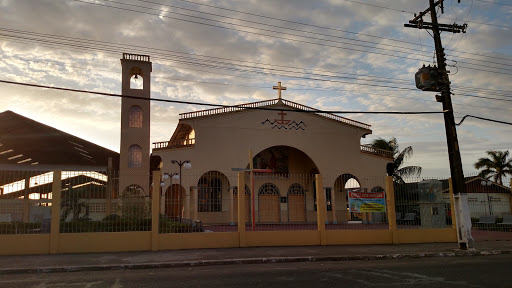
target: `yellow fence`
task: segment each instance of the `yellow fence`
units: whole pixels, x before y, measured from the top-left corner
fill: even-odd
[[[75,253],[173,250],[182,249],[250,247],[265,246],[341,245],[354,244],[387,244],[441,242],[457,242],[457,236],[454,224],[449,228],[427,229],[397,229],[394,208],[394,195],[392,177],[386,177],[387,220],[389,224],[387,229],[363,230],[326,230],[325,223],[326,213],[317,213],[317,229],[301,231],[246,231],[245,218],[247,207],[244,197],[238,197],[238,231],[234,232],[174,233],[163,234],[158,232],[159,226],[161,201],[159,180],[161,175],[159,171],[153,172],[152,211],[152,231],[130,232],[72,233],[59,233],[61,177],[60,171],[55,171],[54,175],[52,207],[52,222],[50,234],[0,235],[0,255]],[[318,211],[325,211],[325,193],[316,193],[316,201],[318,205]],[[321,175],[316,175],[316,191],[323,191],[322,179]],[[238,178],[238,187],[244,187],[246,178],[243,171]]]

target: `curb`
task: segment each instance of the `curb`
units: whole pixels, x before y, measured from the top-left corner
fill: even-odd
[[[226,265],[257,264],[287,263],[302,262],[342,261],[363,261],[399,259],[445,257],[482,256],[512,254],[512,250],[494,250],[490,251],[466,251],[444,252],[425,253],[409,254],[367,255],[339,256],[317,256],[285,257],[253,258],[235,259],[213,260],[204,260],[173,262],[163,262],[136,264],[120,264],[98,265],[68,266],[29,268],[0,269],[0,275],[4,275],[33,273],[57,273],[70,272],[93,271],[124,270],[168,268],[198,267],[203,266]]]

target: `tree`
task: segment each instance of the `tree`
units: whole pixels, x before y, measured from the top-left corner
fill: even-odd
[[[485,152],[491,157],[487,158],[479,158],[477,162],[473,165],[477,169],[483,168],[483,170],[479,172],[479,176],[487,179],[491,177],[493,178],[493,180],[503,186],[502,178],[508,175],[512,175],[512,159],[507,159],[509,155],[509,151],[495,151],[491,150]]]
[[[413,148],[410,146],[406,147],[404,150],[400,151],[396,138],[393,137],[389,140],[387,140],[380,138],[374,140],[370,145],[374,148],[385,150],[393,152],[394,164],[394,168],[392,176],[395,183],[403,184],[404,182],[403,178],[415,176],[420,176],[422,171],[422,167],[418,166],[410,166],[402,167],[405,162],[413,155]]]

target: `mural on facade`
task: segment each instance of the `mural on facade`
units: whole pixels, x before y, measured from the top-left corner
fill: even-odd
[[[253,164],[255,169],[270,169],[276,174],[289,174],[289,167],[288,163],[289,155],[288,147],[271,147],[259,153],[254,157]]]
[[[290,120],[283,118],[288,114],[283,111],[282,111],[278,113],[279,117],[279,119],[275,119],[271,120],[267,119],[260,124],[264,125],[268,124],[270,125],[272,129],[296,130],[304,130],[308,126],[302,121],[298,122],[294,120]]]

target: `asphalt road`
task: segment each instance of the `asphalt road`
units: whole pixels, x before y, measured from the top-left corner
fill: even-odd
[[[92,271],[42,274],[21,274],[0,276],[0,287],[75,288],[94,288],[109,287],[113,288],[130,287],[290,287],[298,288],[305,287],[413,287],[417,288],[454,287],[512,287],[512,280],[509,273],[512,262],[512,255],[497,255],[493,256],[469,256],[461,257],[402,259],[390,260],[334,262],[317,262],[214,266],[185,268],[112,271],[90,272]]]

